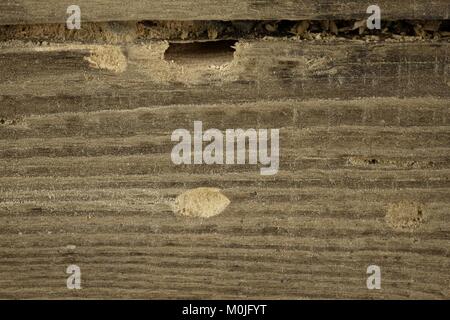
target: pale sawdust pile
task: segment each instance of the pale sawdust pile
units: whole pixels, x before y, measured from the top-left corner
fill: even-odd
[[[220,192],[220,189],[214,188],[198,188],[189,190],[181,194],[177,197],[172,205],[172,208],[175,214],[189,217],[206,218],[216,216],[224,211],[230,203],[230,200]]]
[[[100,46],[93,49],[91,49],[91,55],[84,58],[86,60],[90,63],[91,67],[110,71],[118,73],[124,72],[127,67],[127,59],[123,53],[120,47],[112,46]]]
[[[423,207],[420,203],[406,201],[402,201],[397,203],[391,204],[388,208],[385,218],[386,221],[389,226],[396,230],[403,231],[412,231],[418,228],[425,220],[424,216]]]

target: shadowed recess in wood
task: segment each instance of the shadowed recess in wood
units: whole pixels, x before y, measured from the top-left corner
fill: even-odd
[[[450,38],[450,20],[402,20],[396,21],[382,20],[380,29],[369,30],[366,25],[366,20],[319,20],[315,21],[307,20],[298,21],[288,20],[270,20],[258,21],[250,20],[248,21],[117,21],[94,23],[84,23],[81,29],[70,30],[63,24],[14,25],[0,26],[0,41],[18,40],[35,41],[50,41],[54,43],[67,41],[90,42],[112,44],[130,43],[148,40],[224,40],[247,39],[262,39],[266,37],[279,38],[290,38],[300,40],[317,40],[332,41],[338,39],[356,39],[369,41],[380,40],[437,40]]]
[[[164,57],[167,61],[174,62],[181,65],[207,65],[205,66],[213,65],[220,66],[231,62],[233,59],[236,41],[210,41],[208,42],[170,43],[168,49],[164,52]]]

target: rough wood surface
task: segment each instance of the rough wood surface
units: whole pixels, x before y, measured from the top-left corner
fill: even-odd
[[[0,262],[0,298],[292,298],[450,298],[450,114],[449,43],[440,41],[367,43],[347,41],[333,43],[274,39],[262,41],[242,41],[237,44],[234,59],[227,65],[217,65],[216,55],[186,65],[181,56],[175,63],[164,60],[167,42],[120,45],[59,44],[42,45],[18,42],[0,43]],[[274,176],[260,176],[257,166],[173,165],[170,158],[172,131],[179,128],[192,130],[194,120],[203,121],[204,128],[280,128],[280,172]],[[221,214],[205,219],[176,216],[171,209],[176,196],[197,187],[219,188],[231,203]],[[382,291],[366,289],[366,267],[373,264],[382,267]],[[67,290],[65,269],[74,263],[82,269],[82,290]]]
[[[349,101],[308,101],[260,102],[251,104],[142,107],[136,109],[87,112],[74,103],[72,112],[26,116],[16,125],[2,125],[0,140],[0,298],[59,297],[218,298],[449,298],[449,248],[450,156],[449,100],[374,98]],[[192,129],[192,120],[202,120],[207,128],[281,128],[281,171],[274,177],[262,177],[254,166],[174,166],[170,159],[170,133],[177,128]],[[172,213],[170,204],[177,195],[195,187],[217,187],[230,199],[231,205],[221,214],[206,220],[177,217]],[[424,217],[417,229],[395,230],[385,218],[390,206],[405,202],[421,204]],[[383,290],[374,292],[366,289],[366,267],[371,264],[381,265],[383,272]],[[82,290],[75,292],[65,289],[65,269],[70,263],[82,267]]]
[[[281,0],[276,1],[264,0],[183,0],[158,1],[154,0],[133,0],[127,1],[125,6],[123,0],[80,0],[76,1],[68,0],[0,0],[0,24],[51,23],[63,23],[67,18],[66,11],[69,5],[77,4],[81,8],[83,21],[158,20],[236,20],[289,19],[293,20],[304,19],[350,19],[367,17],[366,10],[368,6],[375,4],[379,5],[384,19],[449,19],[450,5],[449,0],[380,0],[375,2],[366,0],[307,0],[303,1]]]
[[[164,53],[168,46],[167,42],[156,42],[118,46],[88,45],[58,45],[36,46],[19,43],[0,45],[0,101],[2,105],[0,116],[7,120],[17,120],[23,115],[74,111],[78,108],[85,111],[93,111],[107,109],[128,109],[158,105],[223,103],[296,98],[304,99],[323,98],[351,99],[357,97],[433,97],[450,98],[450,46],[448,42],[401,42],[371,43],[346,41],[333,43],[319,42],[303,42],[274,39],[265,41],[242,41],[237,44],[235,53],[228,65],[214,65],[215,60],[202,56],[200,64],[180,65],[164,59]]]

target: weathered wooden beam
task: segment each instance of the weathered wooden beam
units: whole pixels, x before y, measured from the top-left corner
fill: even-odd
[[[164,58],[164,53],[170,44],[163,42],[117,46],[89,45],[58,45],[40,46],[12,43],[4,44],[0,49],[0,117],[13,118],[28,114],[38,114],[73,111],[75,107],[90,111],[106,109],[129,109],[159,105],[236,102],[266,99],[290,99],[336,98],[343,99],[362,97],[422,97],[431,96],[445,98],[450,96],[449,42],[395,42],[371,43],[346,41],[333,43],[321,42],[273,40],[239,42],[234,53],[219,51],[218,55],[205,53],[195,56],[194,63],[183,63],[183,53],[179,61],[173,62]],[[192,52],[186,56],[192,58]]]
[[[299,1],[281,0],[276,2],[267,0],[177,0],[164,1],[148,0],[129,0],[125,6],[121,0],[80,0],[76,1],[68,0],[50,0],[46,1],[34,0],[2,0],[0,4],[0,24],[59,23],[65,22],[67,18],[66,9],[73,4],[79,5],[82,11],[82,21],[167,20],[254,20],[269,19],[273,20],[288,19],[294,20],[305,19],[357,19],[367,17],[366,10],[368,6],[375,4],[380,5],[383,19],[449,19],[450,5],[448,0],[434,0],[430,1],[422,0],[396,0],[364,1],[352,0],[313,0]]]
[[[253,103],[214,105],[144,107],[132,110],[109,110],[86,112],[82,105],[73,104],[71,112],[25,116],[18,122],[0,124],[0,298],[293,298],[449,298],[447,273],[450,266],[448,247],[450,230],[449,215],[450,134],[449,99],[420,98],[416,99],[369,98],[347,101],[320,100],[310,101],[260,101]],[[265,177],[252,165],[175,166],[170,160],[171,132],[179,127],[192,131],[193,120],[203,121],[205,128],[280,128],[280,171],[276,176]],[[218,187],[232,202],[222,214],[206,220],[178,217],[171,211],[174,198],[183,192],[198,187]],[[70,263],[82,267],[83,290],[67,290],[65,269]],[[372,264],[380,265],[383,271],[382,291],[366,289],[366,267]],[[405,215],[393,220],[388,218],[391,208],[400,208]]]

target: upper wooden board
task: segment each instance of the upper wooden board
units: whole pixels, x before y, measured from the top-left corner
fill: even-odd
[[[300,1],[284,0],[269,1],[269,0],[174,0],[169,1],[147,0],[130,0],[125,3],[120,0],[50,0],[46,1],[34,0],[0,0],[0,24],[55,23],[65,22],[67,18],[67,8],[71,5],[79,5],[82,12],[82,21],[162,20],[239,20],[288,19],[292,20],[311,19],[347,19],[367,17],[366,10],[369,6],[375,4],[380,5],[383,19],[449,19],[450,1],[446,0],[381,0],[377,1],[357,0],[304,0]]]

